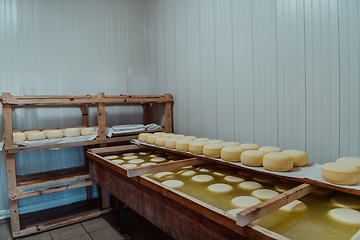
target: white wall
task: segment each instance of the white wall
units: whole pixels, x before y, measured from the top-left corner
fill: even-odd
[[[359,156],[360,126],[359,30],[360,24],[360,3],[355,0],[272,0],[189,0],[185,1],[165,0],[148,0],[146,8],[147,50],[147,65],[151,83],[155,81],[150,89],[153,95],[168,91],[174,95],[174,115],[176,132],[199,136],[244,142],[254,142],[260,145],[276,145],[284,149],[296,149],[305,150],[309,155],[311,162],[322,163],[334,161],[340,156]]]
[[[58,1],[36,0],[0,0],[0,92],[10,92],[14,95],[35,94],[95,94],[100,91],[108,95],[121,93],[144,94],[149,94],[149,84],[146,77],[144,55],[144,0],[64,0]],[[83,157],[82,148],[72,148],[56,151],[49,151],[29,152],[17,154],[16,168],[19,175],[42,171],[65,168],[83,164]],[[15,129],[46,128],[81,125],[81,115],[80,108],[41,108],[39,109],[17,109],[13,115]],[[85,189],[74,189],[66,191],[20,200],[20,213],[32,211],[85,199]],[[112,107],[107,110],[107,125],[142,122],[142,107]],[[5,161],[4,153],[0,153],[0,218],[8,216],[8,204]],[[90,124],[97,124],[96,109],[90,108]],[[132,78],[131,90],[127,85],[128,69],[132,69]],[[2,113],[0,109],[0,126],[3,126]],[[1,137],[4,129],[0,127]]]

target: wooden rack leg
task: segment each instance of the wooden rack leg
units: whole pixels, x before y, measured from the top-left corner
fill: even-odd
[[[165,105],[165,132],[169,132],[169,133],[173,132],[172,119],[172,102],[166,102]],[[171,95],[167,93],[166,95],[165,93],[165,97],[171,99]]]
[[[102,187],[101,186],[102,202],[102,208],[105,209],[110,207],[110,193],[107,191]]]
[[[145,125],[150,124],[150,104],[142,104],[143,110],[143,124]]]
[[[6,157],[7,176],[8,188],[9,196],[10,196],[16,193],[16,180],[15,165],[15,161],[14,154],[7,154]],[[18,204],[18,200],[9,200],[10,214],[11,228],[12,232],[15,232],[20,230],[19,214]]]
[[[88,104],[83,104],[81,105],[82,119],[82,125],[89,127],[89,123],[88,110]],[[87,200],[89,200],[93,199],[93,193],[92,186],[87,186],[86,189]],[[86,154],[86,150],[87,152],[88,147],[84,146],[86,147],[83,147],[84,153],[84,163],[88,170],[88,160]]]

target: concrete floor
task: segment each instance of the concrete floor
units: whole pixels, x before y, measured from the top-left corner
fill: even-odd
[[[160,240],[172,240],[172,238],[132,210],[129,208],[125,208],[125,234],[120,234],[118,228],[116,225],[116,216],[114,212],[113,213],[96,218],[60,228],[18,239],[35,240],[107,240]],[[91,209],[99,203],[94,204],[90,203],[82,202],[52,209],[23,215],[20,216],[21,222],[21,228],[29,227],[68,216],[75,213],[83,212],[87,209]],[[11,240],[10,223],[9,219],[0,220],[0,240]]]

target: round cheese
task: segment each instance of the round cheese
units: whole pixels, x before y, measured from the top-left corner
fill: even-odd
[[[131,152],[129,153],[124,153],[123,156],[132,156],[136,154],[132,152]]]
[[[112,160],[111,162],[116,164],[120,164],[124,163],[124,161],[119,159],[115,160]]]
[[[143,156],[150,154],[146,152],[139,152],[139,155],[145,155]]]
[[[245,151],[248,150],[257,150],[261,147],[259,145],[252,143],[246,143],[238,145],[241,146]]]
[[[145,161],[142,159],[134,159],[127,162],[135,164],[143,163]]]
[[[294,201],[278,209],[282,211],[291,213],[296,212],[301,212],[306,210],[307,208],[307,207],[304,203],[299,200],[294,200]]]
[[[21,132],[25,132],[23,130],[15,129],[17,130],[13,130],[13,133]]]
[[[266,153],[262,151],[256,150],[246,150],[248,151],[244,151],[241,155],[241,163],[248,166],[262,166],[263,164],[263,158]]]
[[[177,141],[176,144],[176,149],[179,151],[185,151],[185,152],[189,151],[189,145],[192,141],[193,140],[185,139],[181,139]]]
[[[298,150],[286,150],[282,152],[288,154],[292,157],[293,161],[293,166],[297,166],[300,167],[304,166],[308,164],[308,156],[306,152]]]
[[[178,180],[167,180],[161,183],[169,187],[174,188],[178,188],[183,186],[185,184],[182,181]]]
[[[176,134],[169,137],[172,138],[180,138],[186,136],[182,134]]]
[[[265,200],[270,199],[278,195],[279,195],[279,193],[273,190],[267,189],[259,189],[254,191],[253,190],[252,195],[255,197],[261,200]]]
[[[341,185],[353,185],[360,181],[360,169],[357,167],[353,165],[347,163],[333,162],[332,162],[324,164],[321,168],[321,175],[324,180],[330,183]]]
[[[262,188],[262,185],[259,183],[252,181],[247,181],[240,183],[238,186],[243,189],[246,190],[254,190]]]
[[[337,159],[336,163],[337,162],[342,163],[346,163],[351,164],[359,168],[360,168],[360,158],[356,157],[344,157]]]
[[[159,137],[155,139],[155,145],[158,146],[164,146],[166,138],[167,139],[169,138],[163,137]]]
[[[225,142],[222,140],[216,139],[212,139],[214,140],[208,140],[207,143],[210,144],[221,144]]]
[[[221,159],[225,161],[234,162],[238,162],[240,161],[240,157],[241,153],[245,150],[242,147],[238,146],[226,146],[221,149]]]
[[[214,175],[223,176],[225,176],[231,174],[232,172],[233,171],[229,170],[224,169],[226,170],[223,169],[219,169],[221,170],[217,170],[213,172]]]
[[[13,141],[25,141],[26,139],[26,134],[22,132],[13,132]]]
[[[80,129],[78,128],[68,128],[64,129],[64,136],[67,137],[76,137],[80,136]]]
[[[44,140],[45,138],[46,137],[44,132],[28,132],[26,135],[28,141],[31,141]]]
[[[171,138],[169,137],[176,135],[173,133],[165,133],[160,136],[162,137],[168,137]]]
[[[293,167],[293,162],[292,157],[288,154],[280,152],[272,152],[265,154],[263,158],[263,166],[266,170],[273,171],[280,171],[278,172],[290,171]]]
[[[228,211],[227,211],[232,217],[236,218],[237,213],[238,213],[244,210],[244,208],[234,208],[236,209],[232,209]]]
[[[232,199],[231,203],[240,208],[247,208],[255,205],[260,203],[262,202],[258,199],[254,197],[248,196],[240,196],[233,199]]]
[[[208,191],[209,190],[213,192],[219,193],[223,193],[231,191],[234,188],[230,185],[221,183],[215,183],[217,184],[213,184],[208,187]]]
[[[108,160],[110,160],[118,158],[118,156],[116,155],[111,155],[103,157]]]
[[[193,140],[197,138],[194,136],[184,136],[179,139],[184,140]]]
[[[179,139],[180,141],[180,138],[167,138],[165,141],[164,146],[167,148],[171,149],[175,149],[176,147],[176,143]]]
[[[124,156],[123,159],[126,160],[130,160],[138,158],[138,156]]]
[[[46,132],[46,137],[49,139],[55,139],[62,138],[64,135],[64,130],[58,129],[56,130],[50,130]]]
[[[47,132],[53,130],[60,130],[58,129],[45,129],[41,130],[41,132],[45,132],[45,136]]]
[[[360,199],[358,198],[351,197],[345,196],[338,196],[331,198],[331,201],[334,205],[338,207],[342,207],[356,209],[360,209]]]
[[[195,154],[202,155],[203,153],[203,147],[208,144],[205,142],[198,141],[194,141],[189,144],[189,150],[190,152]]]
[[[42,130],[40,129],[28,129],[24,132],[39,132]]]
[[[141,164],[141,167],[149,166],[153,165],[157,165],[157,163],[153,163],[149,162],[151,163],[145,163]]]
[[[275,152],[282,152],[282,151],[279,147],[273,146],[262,146],[264,147],[260,147],[258,150],[262,151],[266,153]]]
[[[146,138],[146,143],[151,144],[155,144],[156,137],[157,138],[161,136],[159,134],[155,134],[155,133],[151,135],[148,135]]]
[[[135,164],[122,164],[124,165],[120,165],[123,167],[129,169],[130,168],[134,168],[138,166]]]
[[[209,138],[198,138],[194,139],[195,143],[197,141],[202,142],[206,142],[210,140]]]
[[[349,224],[354,224],[359,225],[360,223],[360,212],[352,209],[341,208],[337,208],[329,211],[328,214],[331,218],[342,223]]]
[[[196,172],[192,170],[182,170],[181,172],[180,170],[180,175],[185,176],[192,176],[196,174]]]
[[[160,172],[158,173],[157,173],[153,176],[157,178],[161,178],[170,177],[174,175],[174,173],[172,172]]]
[[[157,137],[159,137],[165,133],[163,132],[154,132],[153,135],[160,135]]]
[[[208,144],[203,147],[203,154],[207,157],[215,158],[219,158],[221,155],[221,150],[223,147],[223,145],[221,144]]]
[[[223,142],[222,145],[226,147],[227,146],[237,146],[241,145],[237,142]]]
[[[230,182],[241,183],[239,182],[243,182],[246,180],[244,179],[239,177],[228,175],[229,176],[225,176],[224,179],[225,180]]]
[[[162,162],[166,161],[166,158],[160,157],[153,157],[155,158],[151,158],[150,161],[155,162]]]
[[[194,176],[191,178],[193,181],[200,182],[208,182],[213,180],[215,178],[209,175],[204,175],[204,174],[202,175],[198,175]]]
[[[80,134],[83,136],[88,136],[92,135],[96,132],[96,128],[94,127],[85,127],[80,129]]]

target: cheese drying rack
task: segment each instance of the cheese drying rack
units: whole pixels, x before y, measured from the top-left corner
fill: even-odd
[[[200,238],[209,239],[247,238],[254,239],[288,239],[288,238],[251,223],[285,205],[314,191],[319,187],[323,187],[356,195],[360,195],[360,191],[335,186],[311,180],[286,177],[254,170],[239,166],[235,166],[230,163],[189,153],[142,143],[138,141],[132,140],[133,145],[92,149],[87,152],[90,162],[90,174],[91,178],[110,192],[118,199],[176,239],[196,239]],[[203,164],[213,162],[259,173],[287,179],[299,183],[299,185],[279,195],[248,208],[237,214],[236,221],[226,212],[189,196],[175,189],[163,185],[144,175],[164,171],[171,171],[183,167]],[[149,148],[169,152],[184,156],[182,159],[150,166],[146,166],[127,169],[107,160],[103,156],[110,154],[124,153],[128,151],[142,151]],[[209,221],[199,223],[194,220],[204,217]],[[351,238],[357,240],[360,236],[360,230]],[[212,235],[204,237],[208,234]]]
[[[90,146],[105,146],[109,143],[116,144],[121,144],[135,138],[139,132],[135,132],[123,134],[116,134],[116,137],[106,138],[106,126],[105,105],[115,106],[130,105],[141,105],[143,109],[143,118],[144,124],[150,124],[150,112],[151,104],[164,104],[165,125],[163,131],[168,132],[172,132],[172,109],[173,99],[170,93],[162,95],[139,95],[117,96],[106,96],[101,91],[95,95],[49,95],[27,96],[13,96],[5,91],[0,99],[3,106],[3,121],[4,133],[3,138],[5,147],[7,179],[9,199],[10,215],[12,237],[16,238],[56,228],[99,216],[113,210],[110,208],[109,193],[102,188],[101,190],[102,200],[102,209],[76,215],[33,227],[21,229],[20,225],[18,201],[20,199],[77,188],[82,187],[86,187],[87,200],[92,198],[92,185],[97,183],[90,179],[88,162],[86,158],[84,166],[70,168],[30,174],[20,176],[16,176],[15,165],[15,155],[19,152],[66,148],[83,146],[85,150]],[[18,146],[13,143],[13,137],[12,110],[16,108],[27,107],[33,108],[40,107],[80,107],[82,114],[82,125],[89,126],[88,110],[90,105],[97,106],[98,133],[98,137],[93,140],[74,142],[69,143],[49,144],[34,146]],[[55,187],[47,187],[46,189],[25,191],[29,189],[70,182],[77,180],[85,180],[80,182],[67,184]],[[140,131],[143,132],[155,132],[153,131]]]

